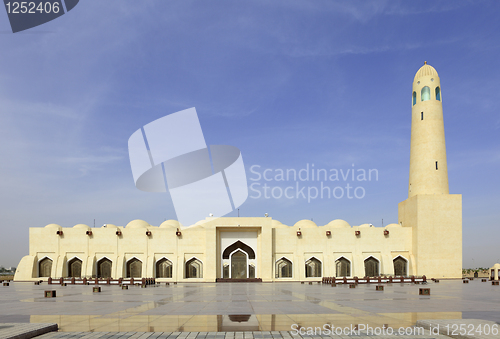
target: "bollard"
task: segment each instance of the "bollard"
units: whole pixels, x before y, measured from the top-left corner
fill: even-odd
[[[439,283],[439,279],[435,279],[434,281],[435,283]]]
[[[3,286],[9,286],[9,282],[3,282]]]
[[[122,290],[127,290],[128,288],[128,286],[127,285],[123,285],[121,286]]]
[[[44,291],[44,297],[47,298],[55,298],[56,296],[56,291],[54,290],[47,290],[49,291]]]
[[[95,286],[93,288],[93,293],[100,293],[101,291],[101,287]]]
[[[419,295],[430,295],[430,288],[420,288],[419,291]]]
[[[463,283],[469,283],[469,280],[463,280]]]
[[[498,280],[496,281],[492,281],[492,285],[499,285],[499,281]]]
[[[480,281],[484,282],[487,282],[487,279],[483,279]]]
[[[383,291],[384,290],[384,286],[383,285],[379,285],[377,286],[376,287],[376,291]]]

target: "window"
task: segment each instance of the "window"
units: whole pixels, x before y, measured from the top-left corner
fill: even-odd
[[[39,277],[49,277],[51,276],[52,264],[52,260],[49,258],[43,258],[39,263]]]
[[[82,278],[81,277],[82,262],[81,260],[77,258],[72,258],[68,263],[68,277]]]
[[[407,260],[399,256],[393,260],[394,268],[394,272],[395,276],[407,276]]]
[[[186,278],[202,278],[203,274],[202,269],[203,269],[203,265],[201,261],[195,258],[193,258],[186,262]]]
[[[350,262],[345,258],[343,257],[336,260],[336,277],[347,277],[351,276],[350,269]]]
[[[171,261],[165,258],[163,258],[156,262],[156,278],[172,278],[172,270],[173,266]]]
[[[292,276],[292,266],[293,268],[292,262],[285,258],[282,258],[276,262],[276,278],[291,278]]]
[[[373,257],[369,257],[364,261],[365,271],[365,276],[370,277],[374,277],[379,276],[379,261]]]
[[[255,278],[255,266],[252,264],[251,263],[248,267],[248,273],[249,271],[248,276],[250,278]]]
[[[436,100],[441,101],[441,97],[440,88],[439,86],[435,88],[435,90]]]
[[[438,161],[436,161],[435,164],[436,170],[438,170]]]
[[[416,97],[417,95],[415,91],[414,90],[412,97],[412,105],[415,105],[416,103]]]
[[[110,260],[106,258],[103,258],[97,262],[97,277],[100,278],[111,278],[111,274],[112,264],[111,260]]]
[[[422,88],[421,93],[421,101],[425,101],[430,100],[430,88],[427,86],[426,86]]]
[[[223,278],[227,278],[225,279],[229,278],[229,264],[225,263],[227,264],[224,264],[223,269]]]
[[[424,114],[425,113],[421,112],[421,120],[425,119],[424,118]]]
[[[142,275],[142,263],[139,259],[135,258],[133,258],[127,262],[127,278],[140,278]]]
[[[313,257],[307,261],[306,261],[305,265],[306,271],[306,278],[311,277],[321,277],[321,262],[317,259]]]

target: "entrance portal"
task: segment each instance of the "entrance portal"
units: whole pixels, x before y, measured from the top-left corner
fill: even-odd
[[[234,279],[244,279],[248,277],[247,274],[247,255],[243,252],[240,250],[238,250],[231,255],[231,278]]]

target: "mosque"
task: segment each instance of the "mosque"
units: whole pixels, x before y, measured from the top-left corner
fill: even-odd
[[[176,282],[214,282],[218,278],[238,279],[259,278],[264,282],[321,280],[321,277],[408,276],[426,276],[430,278],[462,278],[462,195],[449,193],[440,78],[433,67],[425,63],[417,72],[413,80],[412,102],[410,168],[408,191],[408,198],[398,205],[398,222],[384,227],[374,227],[369,224],[353,226],[342,220],[334,220],[322,227],[309,220],[298,221],[294,226],[287,226],[269,217],[254,217],[208,218],[189,227],[184,227],[174,220],[169,220],[155,227],[142,220],[133,220],[124,227],[108,224],[100,228],[92,228],[82,223],[68,229],[52,223],[42,228],[29,228],[29,255],[22,258],[15,274],[14,281],[24,281],[66,277],[97,278],[155,277],[157,281]]]

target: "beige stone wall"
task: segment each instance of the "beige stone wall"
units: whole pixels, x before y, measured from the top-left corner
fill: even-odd
[[[343,256],[351,262],[351,276],[364,276],[364,260],[371,256],[380,261],[380,274],[394,275],[393,259],[400,255],[408,260],[408,273],[413,274],[414,261],[412,251],[412,229],[393,224],[381,229],[367,224],[359,226],[351,227],[344,221],[336,221],[324,226],[318,226],[311,221],[303,220],[292,226],[286,226],[270,218],[209,218],[204,224],[191,227],[180,227],[181,235],[176,235],[177,227],[151,226],[144,222],[132,222],[126,227],[100,228],[76,227],[70,228],[50,227],[30,229],[30,254],[22,259],[16,274],[16,280],[38,279],[38,262],[46,257],[53,260],[51,277],[56,278],[68,276],[68,261],[76,257],[82,260],[82,277],[96,277],[96,263],[104,257],[112,261],[112,278],[126,277],[126,266],[128,261],[136,258],[142,262],[142,277],[154,277],[156,262],[165,257],[173,263],[173,278],[163,278],[164,281],[214,281],[218,277],[222,277],[221,260],[224,249],[220,245],[221,234],[230,234],[236,236],[245,232],[256,236],[255,276],[265,281],[288,280],[317,280],[321,277],[306,278],[305,269],[305,262],[313,257],[322,262],[322,276],[336,276],[335,261]],[[203,278],[185,278],[185,263],[192,258],[196,258],[203,263]],[[276,277],[276,261],[285,256],[293,265],[293,277],[280,279]],[[120,231],[122,235],[116,235],[116,231]],[[384,235],[384,229],[390,234]],[[62,235],[55,234],[62,230]],[[89,230],[92,234],[86,235]]]

